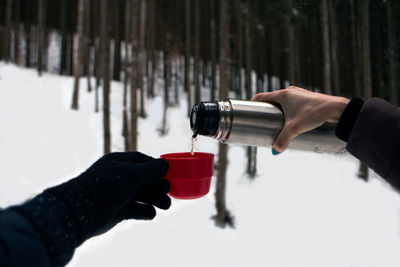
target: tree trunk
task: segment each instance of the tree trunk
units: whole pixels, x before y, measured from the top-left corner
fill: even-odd
[[[287,74],[287,78],[289,82],[289,85],[293,85],[296,84],[296,77],[295,73],[296,61],[295,40],[294,27],[292,20],[292,13],[293,5],[292,0],[287,0],[287,13],[285,18],[287,33],[287,50],[288,48],[286,55]],[[323,0],[321,1],[325,1],[327,0]]]
[[[210,29],[211,39],[211,101],[216,101],[216,60],[217,62],[216,55],[216,26],[215,19],[216,21],[215,10],[215,4],[214,0],[211,0],[210,4],[211,8],[210,12],[211,14],[211,25]]]
[[[130,139],[128,113],[128,91],[130,76],[130,66],[131,62],[129,48],[130,37],[131,23],[131,0],[125,0],[125,31],[124,35],[125,41],[125,54],[124,75],[123,98],[123,132],[122,132],[124,139],[125,151],[130,151]]]
[[[67,41],[66,22],[67,14],[66,16],[67,11],[66,4],[67,0],[61,0],[61,8],[60,13],[61,11],[60,21],[61,41],[61,48],[60,59],[59,74],[64,76],[67,72],[67,45],[68,47]]]
[[[139,61],[138,76],[140,87],[140,110],[139,114],[141,118],[146,118],[145,105],[145,84],[143,74],[143,66],[145,66],[145,44],[146,14],[146,1],[148,0],[141,0],[140,3],[141,3],[140,12],[140,42]]]
[[[83,56],[84,48],[84,24],[85,4],[84,0],[79,0],[78,3],[78,17],[77,21],[78,39],[78,43],[77,58],[75,62],[74,73],[74,79],[75,77],[74,86],[73,97],[72,102],[71,109],[78,110],[79,108],[79,97],[80,77],[82,73],[82,67],[84,64],[84,54]]]
[[[247,155],[248,159],[247,168],[247,173],[249,176],[249,178],[253,179],[256,177],[257,169],[257,147],[248,146],[247,149]]]
[[[330,43],[329,22],[329,17],[327,0],[321,0],[321,11],[322,41],[323,63],[323,86],[322,91],[327,94],[332,94],[331,85],[331,63],[330,46],[329,41]]]
[[[102,20],[101,33],[101,51],[102,59],[101,63],[103,82],[103,123],[104,131],[103,129],[104,139],[104,153],[107,154],[111,152],[111,140],[110,117],[110,46],[108,26],[109,16],[108,12],[109,6],[108,0],[101,0],[101,16]]]
[[[163,60],[164,90],[164,103],[162,124],[160,130],[160,135],[163,136],[167,134],[167,111],[169,103],[169,97],[170,75],[170,33],[166,33],[166,38],[164,42]]]
[[[251,42],[252,36],[250,28],[250,5],[248,2],[247,7],[247,11],[245,25],[245,71],[246,75],[245,82],[245,93],[246,93],[245,97],[248,101],[252,96],[252,76],[251,71],[252,67],[251,56]],[[255,151],[256,154],[256,148],[248,146],[247,149],[247,170],[250,177],[254,177],[256,172],[255,167],[253,160],[253,155]]]
[[[331,42],[330,40],[331,48],[331,54],[332,68],[333,84],[332,93],[335,95],[340,95],[340,82],[338,56],[338,41],[337,22],[337,18],[334,3],[331,1],[329,1],[329,13],[330,21],[329,19],[330,25],[330,32]]]
[[[49,55],[50,36],[50,32],[46,27],[45,29],[44,47],[43,54],[43,69],[44,71],[48,71]]]
[[[175,60],[174,69],[175,73],[174,74],[174,81],[175,93],[175,97],[174,101],[177,106],[179,105],[179,63],[179,55]]]
[[[115,34],[114,44],[113,73],[113,80],[121,81],[120,80],[120,76],[121,68],[120,70],[121,62],[121,48],[120,27],[120,21],[119,2],[121,1],[115,1],[113,2],[114,8],[114,12],[113,16],[114,20],[114,26],[113,31]]]
[[[67,47],[68,55],[68,66],[67,75],[73,75],[74,57],[74,35],[71,33],[70,32],[67,36],[68,44],[68,49]]]
[[[227,225],[233,227],[234,225],[233,218],[226,207],[225,195],[226,185],[227,152],[228,148],[226,144],[219,143],[218,173],[217,171],[217,183],[215,197],[216,195],[216,204],[217,214],[213,217],[217,226],[224,227]],[[224,99],[228,97],[229,67],[229,28],[228,5],[228,0],[221,0],[220,3],[220,98]]]
[[[86,51],[84,54],[85,54],[85,61],[87,80],[87,91],[90,92],[92,91],[91,80],[91,47],[92,45],[90,33],[91,32],[90,15],[90,0],[86,0],[85,3],[85,24],[84,28],[85,30],[84,37],[85,35],[84,47]]]
[[[200,85],[199,74],[200,54],[200,47],[199,49],[200,41],[200,11],[199,0],[195,0],[195,8],[194,6],[195,14],[195,40],[194,44],[195,54],[194,77],[195,89],[195,98],[194,103],[199,103],[201,98],[200,95],[201,88]]]
[[[139,9],[139,0],[132,0],[132,21],[131,32],[132,52],[131,83],[130,105],[131,109],[130,120],[130,151],[134,151],[137,150],[137,89],[139,85],[138,75],[139,61],[139,14],[140,16]]]
[[[38,3],[38,62],[38,67],[37,65],[39,77],[40,76],[42,75],[43,67],[43,57],[45,37],[45,32],[44,34],[45,28],[45,20],[46,12],[45,10],[46,0],[39,0]]]
[[[29,23],[26,25],[25,34],[26,43],[25,50],[26,51],[25,58],[25,66],[28,68],[32,67],[31,66],[31,61],[30,59],[31,55],[30,51],[31,47],[31,26]]]
[[[94,64],[95,86],[95,111],[96,113],[99,112],[99,92],[98,94],[101,78],[101,72],[102,70],[100,64],[101,66],[101,59],[100,55],[101,51],[101,42],[98,37],[95,40],[95,50],[94,55],[95,53]]]
[[[247,100],[250,99],[252,92],[252,88],[251,65],[251,38],[252,38],[250,30],[250,17],[249,10],[246,15],[245,28],[245,74],[245,90],[246,96],[245,96]]]
[[[388,43],[389,65],[389,80],[390,100],[394,105],[399,106],[400,99],[399,96],[400,87],[399,74],[400,70],[399,57],[399,45],[398,41],[396,37],[396,32],[395,21],[395,17],[396,11],[400,11],[398,6],[398,2],[391,0],[387,1],[388,25]]]
[[[190,19],[191,9],[190,4],[191,0],[186,0],[185,3],[185,76],[184,80],[185,86],[185,91],[187,92],[188,112],[188,116],[190,116],[192,105],[191,95],[192,97],[190,79],[190,74],[191,50],[190,52],[191,46],[191,29],[190,31],[191,26]]]
[[[358,57],[359,52],[358,47],[359,47],[358,43],[359,41],[357,37],[357,25],[355,13],[357,9],[356,10],[355,4],[355,0],[349,0],[350,2],[350,10],[351,30],[351,34],[352,38],[351,42],[352,56],[352,66],[353,74],[354,90],[353,95],[361,97],[362,95],[361,90],[361,86],[360,69],[361,67],[358,60],[359,56]]]
[[[21,27],[20,22],[21,2],[20,0],[16,0],[15,3],[15,16],[14,31],[15,37],[14,44],[14,48],[15,54],[14,61],[17,65],[21,65],[22,59],[21,61],[20,44],[20,37],[21,33],[20,28]]]
[[[12,0],[7,0],[6,9],[6,19],[5,26],[6,28],[4,32],[4,49],[3,53],[4,55],[3,57],[6,61],[7,62],[12,59],[10,58],[11,46],[11,28],[12,8]]]
[[[368,167],[365,163],[361,162],[360,162],[358,174],[357,174],[359,178],[360,178],[365,181],[368,181],[369,171]]]
[[[372,97],[371,70],[371,66],[370,43],[370,37],[369,14],[369,0],[363,0],[361,2],[362,24],[362,58],[363,80],[364,98],[368,98]]]
[[[154,96],[155,73],[156,71],[156,61],[155,40],[155,5],[154,0],[150,0],[149,25],[149,52],[151,59],[151,67],[149,77],[150,75],[148,91],[148,95],[153,98]]]
[[[371,66],[370,43],[370,38],[369,15],[369,0],[362,0],[361,3],[361,39],[362,47],[361,45],[362,51],[362,73],[363,93],[363,97],[367,99],[372,97],[371,71]],[[364,163],[360,162],[359,177],[368,180],[368,167]]]
[[[237,96],[240,100],[242,97],[242,90],[243,92],[242,83],[242,77],[243,57],[243,21],[241,0],[236,0],[237,23],[238,41],[238,62],[237,73],[238,83]]]
[[[164,103],[167,107],[170,101],[169,96],[170,76],[170,34],[166,32],[166,38],[164,43],[163,60],[163,64],[164,64],[163,68],[164,74],[163,72],[164,80]]]

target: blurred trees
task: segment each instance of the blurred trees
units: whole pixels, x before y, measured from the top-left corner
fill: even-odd
[[[0,59],[36,69],[40,75],[44,70],[75,77],[71,108],[78,109],[80,78],[87,77],[87,89],[91,91],[91,80],[95,81],[94,87],[95,111],[100,110],[99,93],[101,89],[104,127],[104,152],[111,151],[110,105],[111,79],[123,81],[123,133],[126,151],[137,149],[137,116],[146,117],[145,98],[162,94],[164,99],[163,120],[160,133],[165,134],[167,130],[167,108],[173,104],[178,104],[180,86],[186,91],[188,115],[194,102],[202,100],[215,100],[229,97],[250,99],[257,92],[272,91],[294,84],[311,90],[350,97],[355,95],[367,98],[374,96],[385,98],[396,105],[400,104],[400,2],[396,0],[286,0],[282,1],[264,0],[172,0],[168,1],[158,0],[5,0],[0,2]],[[224,225],[229,222],[224,200],[224,186],[227,147],[220,144],[218,171],[217,223]],[[256,176],[256,148],[247,148],[247,172],[251,178]],[[364,165],[360,167],[360,176],[365,177],[369,174]],[[163,90],[158,90],[157,79],[164,79]],[[169,96],[174,93],[174,102]],[[173,82],[175,90],[170,90]]]
[[[374,95],[399,103],[399,30],[398,1],[370,0],[287,0],[283,1],[261,0],[237,0],[228,2],[230,27],[228,38],[230,48],[229,89],[240,99],[243,84],[248,97],[258,91],[272,90],[294,84],[314,90],[338,93],[346,96],[359,95],[367,97]],[[220,0],[199,0],[170,1],[166,4],[159,0],[139,2],[138,12],[126,12],[126,0],[110,1],[108,27],[110,42],[110,74],[115,81],[124,78],[127,54],[124,47],[132,42],[126,32],[126,17],[139,16],[138,32],[140,72],[150,79],[137,82],[141,95],[154,95],[154,83],[153,74],[158,67],[157,60],[162,58],[166,40],[174,55],[170,57],[172,66],[178,65],[180,55],[185,57],[185,68],[177,68],[179,76],[185,77],[185,91],[189,92],[189,105],[203,97],[202,88],[206,85],[211,89],[208,98],[216,98],[216,87],[219,74],[217,70],[220,38],[215,33],[220,31]],[[57,34],[58,59],[53,54],[50,60],[59,62],[58,70],[60,74],[69,75],[78,74],[99,77],[99,52],[92,54],[101,38],[100,27],[102,20],[99,1],[85,0],[82,6],[87,8],[81,16],[79,0],[50,1],[46,0],[0,1],[1,58],[30,67],[37,67],[39,74],[43,70],[48,70],[48,48],[51,34]],[[140,97],[140,114],[144,116],[144,98]],[[169,73],[175,72],[175,68],[169,66]],[[189,87],[193,84],[193,95]],[[74,64],[74,59],[81,63]],[[79,67],[81,71],[74,71]]]

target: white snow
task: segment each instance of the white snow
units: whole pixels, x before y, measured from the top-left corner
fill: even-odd
[[[78,248],[73,259],[68,266],[224,266],[333,266],[400,266],[400,236],[399,195],[374,175],[368,184],[355,177],[359,162],[349,155],[339,157],[296,151],[288,151],[278,156],[272,156],[269,148],[259,148],[258,153],[258,177],[252,182],[244,175],[246,162],[245,149],[232,145],[229,149],[229,166],[227,176],[227,206],[235,217],[236,229],[221,229],[216,227],[210,217],[215,214],[214,201],[214,183],[209,195],[201,199],[188,201],[174,200],[169,211],[158,210],[158,216],[152,222],[130,221],[123,222],[106,234],[91,239]],[[33,71],[0,62],[0,206],[4,207],[21,202],[46,188],[76,176],[102,155],[102,114],[94,114],[94,93],[86,92],[86,82],[81,82],[80,111],[73,111],[69,108],[72,96],[73,79],[44,73],[41,78]],[[148,119],[139,119],[139,150],[156,157],[164,153],[190,150],[191,135],[186,114],[186,102],[182,93],[180,106],[168,110],[169,135],[161,138],[156,130],[162,123],[162,98],[147,99],[147,109]],[[112,83],[112,144],[114,152],[122,150],[121,123],[122,84]],[[196,150],[217,153],[217,142],[211,139],[199,137]]]

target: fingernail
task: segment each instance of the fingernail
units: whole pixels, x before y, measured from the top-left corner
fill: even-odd
[[[277,155],[281,153],[277,151],[273,148],[272,149],[272,153],[273,155]]]

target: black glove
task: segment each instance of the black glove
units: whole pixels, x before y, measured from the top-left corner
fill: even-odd
[[[151,220],[157,215],[153,205],[162,209],[168,209],[171,204],[171,200],[167,195],[170,189],[170,184],[164,179],[160,179],[167,173],[169,163],[162,159],[155,159],[138,152],[129,152],[127,153],[112,153],[102,157],[87,170],[76,178],[57,186],[47,189],[41,194],[24,204],[13,208],[20,212],[30,219],[41,234],[43,242],[48,249],[53,265],[62,265],[68,262],[72,256],[74,249],[89,238],[107,231],[124,219],[140,219]]]

